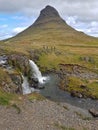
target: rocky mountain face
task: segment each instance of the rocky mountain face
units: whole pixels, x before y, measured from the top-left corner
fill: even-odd
[[[65,22],[60,16],[57,10],[54,8],[50,6],[46,6],[40,13],[40,14],[38,18],[33,25],[33,26],[37,26],[41,24],[45,24],[51,22],[55,22],[65,24]]]

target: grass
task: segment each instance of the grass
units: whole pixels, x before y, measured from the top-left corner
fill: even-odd
[[[16,109],[17,113],[20,114],[21,113],[21,109],[15,104],[13,104],[12,107]]]
[[[98,100],[98,81],[93,81],[92,83],[88,83],[88,85],[87,85],[90,90],[91,91],[93,96],[95,96]]]
[[[92,119],[91,117],[85,117],[80,113],[76,111],[75,112],[77,116],[78,116],[83,120],[88,120],[88,121]]]
[[[10,77],[6,71],[4,69],[0,68],[0,105],[10,105],[12,101],[13,102],[17,102],[18,100],[18,95],[14,94],[8,93],[6,89],[5,91],[5,88],[8,89],[3,85],[7,84],[5,85],[9,85],[9,88],[10,87],[14,88],[14,84],[11,86],[10,85],[11,83],[12,85],[12,81]]]
[[[11,105],[13,101],[14,102],[17,102],[18,100],[18,96],[14,94],[10,94],[5,92],[1,90],[0,91],[0,105]]]
[[[68,128],[65,126],[61,125],[57,123],[54,124],[54,125],[61,130],[76,130],[73,128]]]
[[[61,50],[56,48],[55,51],[51,51],[51,50],[51,46],[50,49],[50,50],[48,50],[46,51],[48,52],[44,52],[45,50],[43,49],[42,48],[42,53],[43,54],[39,55],[39,60],[38,58],[37,64],[42,68],[53,69],[54,67],[56,71],[57,70],[59,69],[59,64],[63,63],[64,64],[78,64],[80,65],[94,70],[97,66],[98,68],[98,56],[95,55],[95,56],[88,53],[88,56],[85,52],[85,54],[81,54],[79,51],[78,55],[75,51],[75,54],[73,51],[72,53],[73,49],[69,50],[68,48],[67,52],[65,49],[65,52],[63,48],[63,51],[61,48]],[[88,61],[82,59],[86,57],[90,59],[92,59],[92,61],[88,60]],[[84,53],[83,49],[82,51],[81,49],[82,53]],[[92,52],[96,53],[95,51]],[[49,53],[48,51],[49,51],[50,51]]]
[[[98,99],[98,81],[94,80],[88,81],[90,80],[84,80],[77,77],[69,76],[71,77],[67,77],[68,83],[66,87],[65,84],[65,80],[62,80],[60,84],[61,89],[66,90],[69,92],[76,92],[76,96],[78,96],[78,93],[82,94],[84,98],[85,97],[89,97]],[[86,87],[81,87],[82,85]]]
[[[41,101],[46,100],[44,99],[46,98],[41,95],[37,93],[33,93],[29,95],[28,96],[28,100],[32,102],[32,101],[36,100]]]

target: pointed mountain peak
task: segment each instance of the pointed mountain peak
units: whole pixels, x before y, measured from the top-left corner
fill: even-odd
[[[48,22],[48,23],[51,22],[55,22],[53,21],[58,22],[63,22],[64,24],[64,19],[63,21],[59,14],[57,10],[53,7],[49,5],[47,6],[42,10],[41,10],[40,14],[38,18],[33,25],[44,24]]]
[[[53,7],[49,5],[47,5],[40,13],[40,15],[46,16],[50,17],[49,16],[53,17],[54,16],[59,16],[59,14],[57,10]]]

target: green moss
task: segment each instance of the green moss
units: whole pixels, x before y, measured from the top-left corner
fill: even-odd
[[[77,94],[82,94],[84,98],[85,97],[97,98],[98,100],[98,81],[94,80],[95,81],[91,80],[93,81],[85,80],[81,79],[77,77],[75,77],[69,76],[71,77],[67,77],[67,82],[68,82],[65,86],[66,81],[64,80],[61,81],[60,86],[61,89],[66,90],[70,92],[75,92],[76,94],[77,97],[79,95]]]
[[[12,101],[14,101],[18,99],[18,96],[14,94],[10,94],[2,91],[1,89],[0,92],[0,105],[10,105]]]
[[[92,94],[92,96],[93,96],[98,99],[98,81],[93,81],[95,82],[89,83],[88,82],[87,86],[90,90]]]
[[[9,104],[9,100],[8,99],[1,96],[0,97],[0,105],[8,105]]]
[[[0,69],[0,83],[3,81],[10,81],[10,79],[7,73],[1,68]]]
[[[18,114],[20,114],[21,110],[16,104],[13,104],[12,107],[16,109]]]
[[[40,101],[45,99],[46,98],[41,95],[37,93],[31,93],[33,94],[28,95],[28,101],[29,99],[32,103],[33,100],[40,100]]]
[[[76,77],[69,77],[68,80],[69,83],[68,84],[69,90],[75,90],[75,88],[78,92],[79,91],[81,90],[80,86],[83,84],[82,80]]]
[[[93,118],[91,117],[87,117],[76,111],[75,112],[77,116],[78,116],[83,120],[91,120]]]
[[[61,130],[76,130],[74,128],[70,128],[59,124],[57,123],[54,124],[54,125]]]

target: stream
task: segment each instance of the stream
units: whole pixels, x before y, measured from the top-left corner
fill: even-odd
[[[48,81],[44,84],[45,86],[45,88],[41,90],[40,89],[40,94],[41,94],[47,98],[47,99],[57,102],[66,102],[74,106],[80,107],[86,109],[94,108],[98,109],[98,100],[93,100],[89,98],[86,99],[82,98],[73,97],[70,95],[71,94],[67,92],[60,89],[59,88],[58,86],[59,80],[58,76],[54,74],[51,74],[47,76],[51,77],[50,78],[50,80],[46,80]]]

